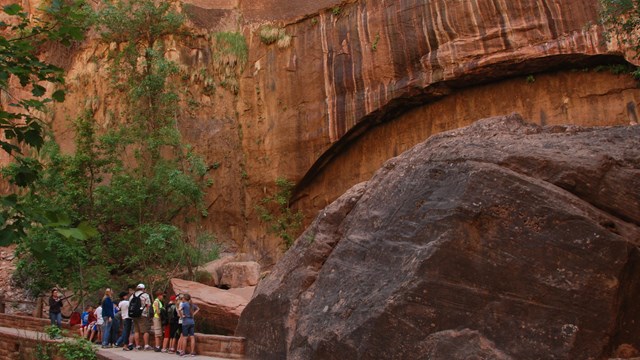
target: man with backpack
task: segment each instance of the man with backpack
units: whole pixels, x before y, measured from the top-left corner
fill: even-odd
[[[133,319],[133,325],[135,332],[135,341],[138,351],[143,349],[140,342],[140,334],[143,334],[144,350],[150,350],[154,349],[149,344],[149,330],[150,326],[148,317],[149,315],[149,309],[151,305],[151,300],[149,296],[145,291],[145,285],[141,283],[137,285],[136,290],[129,300],[129,317]]]

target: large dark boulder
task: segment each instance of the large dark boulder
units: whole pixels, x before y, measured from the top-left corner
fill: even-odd
[[[469,127],[437,135],[385,164],[368,183],[359,184],[322,212],[260,286],[240,318],[237,334],[247,338],[247,356],[257,359],[597,359],[609,356],[623,343],[640,349],[640,127],[588,128],[564,127],[543,128],[525,123],[517,115],[482,120]]]

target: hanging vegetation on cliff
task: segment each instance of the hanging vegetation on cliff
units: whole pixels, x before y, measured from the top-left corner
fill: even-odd
[[[82,39],[88,23],[86,18],[87,10],[83,1],[69,1],[53,0],[47,7],[40,9],[41,17],[31,16],[18,4],[11,4],[3,7],[4,17],[0,24],[3,31],[0,35],[0,91],[4,100],[0,107],[0,130],[3,136],[0,140],[0,148],[12,158],[13,163],[9,172],[2,178],[14,185],[17,193],[21,192],[20,188],[28,186],[39,177],[40,164],[31,154],[38,151],[43,145],[46,126],[41,118],[48,103],[65,101],[64,70],[39,58],[38,54],[42,46],[49,43],[59,43],[66,47]],[[27,229],[34,225],[52,225],[43,214],[29,213],[18,194],[14,193],[0,197],[0,246],[18,241],[26,236]],[[57,228],[69,231],[70,227],[57,224]],[[30,95],[15,95],[21,91]],[[74,231],[82,233],[77,227]]]
[[[165,57],[165,43],[170,37],[184,35],[183,18],[169,3],[145,0],[108,3],[96,14],[96,28],[104,42],[112,44],[108,64],[110,68],[113,93],[121,93],[125,106],[119,111],[113,108],[114,119],[106,133],[99,132],[91,110],[75,121],[76,146],[74,154],[64,155],[53,141],[45,145],[43,176],[31,187],[29,206],[65,215],[62,220],[73,224],[87,222],[100,233],[92,239],[67,238],[46,228],[35,229],[19,248],[21,259],[17,275],[36,294],[54,283],[79,289],[92,290],[106,285],[119,286],[143,280],[157,286],[163,286],[167,279],[187,269],[192,275],[195,266],[218,256],[213,235],[202,231],[198,221],[208,215],[202,201],[205,190],[212,183],[207,177],[209,166],[182,141],[176,122],[180,104],[174,80],[178,77],[178,66]],[[54,259],[39,249],[60,250]]]
[[[600,0],[601,4],[601,20],[606,29],[605,36],[611,40],[617,41],[622,47],[627,48],[635,53],[634,58],[640,57],[640,1],[636,0]],[[637,68],[633,74],[636,78],[640,78],[640,72]]]

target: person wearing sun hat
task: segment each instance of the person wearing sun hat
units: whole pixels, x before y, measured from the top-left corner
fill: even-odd
[[[142,312],[138,317],[133,317],[133,324],[135,331],[135,342],[138,350],[143,350],[140,340],[140,334],[143,334],[144,350],[150,350],[154,349],[149,344],[149,335],[150,325],[148,317],[151,304],[151,300],[149,296],[145,291],[145,285],[141,283],[137,285],[136,290],[130,300],[129,316],[132,316],[132,303],[134,302],[134,298],[139,298]]]

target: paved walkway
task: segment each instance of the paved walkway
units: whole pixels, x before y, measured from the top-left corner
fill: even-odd
[[[101,349],[99,345],[95,345],[99,355],[110,360],[151,360],[190,359],[213,360],[229,360],[222,358],[198,355],[194,357],[180,357],[174,354],[161,353],[152,351],[140,351],[136,350],[128,351],[123,351],[122,348]],[[17,335],[24,338],[33,339],[48,339],[48,337],[45,333],[21,329],[2,327],[0,327],[0,332],[13,335]],[[61,342],[66,339],[54,340],[57,342]]]
[[[152,351],[140,351],[136,350],[130,351],[123,351],[122,348],[114,348],[110,349],[99,349],[99,354],[112,360],[123,360],[127,359],[136,360],[159,360],[168,359],[166,360],[175,359],[190,359],[213,360],[228,360],[228,359],[206,356],[202,356],[198,355],[194,357],[180,357],[174,354],[160,353]]]

